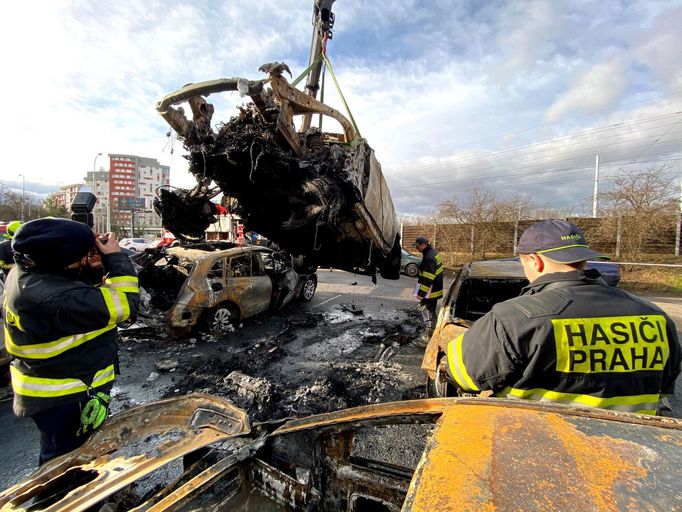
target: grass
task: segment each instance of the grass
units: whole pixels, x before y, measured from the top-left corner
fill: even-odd
[[[682,296],[682,269],[678,268],[649,267],[621,266],[621,270],[622,278],[619,286],[626,290],[636,292],[655,293],[659,293],[676,296]]]

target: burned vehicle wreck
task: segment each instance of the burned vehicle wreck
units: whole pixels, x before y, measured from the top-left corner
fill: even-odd
[[[374,151],[360,135],[354,122],[315,98],[322,62],[329,64],[324,52],[334,19],[330,9],[332,0],[315,3],[316,19],[306,93],[289,84],[282,74],[290,71],[286,64],[274,62],[260,67],[269,77],[259,80],[226,78],[187,85],[158,101],[156,109],[178,135],[188,152],[189,170],[196,178],[196,186],[192,190],[160,189],[154,205],[163,220],[163,225],[180,238],[197,240],[215,218],[215,206],[208,200],[222,192],[224,205],[244,220],[246,228],[263,235],[294,255],[301,256],[298,264],[308,267],[322,266],[354,271],[362,268],[373,276],[378,269],[384,278],[398,279],[400,263],[400,231],[390,193]],[[239,113],[214,131],[211,125],[214,106],[206,101],[205,96],[226,91],[236,91],[252,100],[239,108]],[[314,114],[340,124],[342,133],[327,132],[310,124]],[[180,104],[188,101],[192,116],[189,120]]]
[[[139,284],[149,296],[143,305],[144,309],[156,308],[163,312],[162,325],[172,337],[188,334],[194,327],[205,328],[220,335],[234,329],[234,323],[271,309],[278,309],[296,299],[308,301],[313,298],[317,285],[317,274],[304,274],[294,271],[290,254],[258,246],[244,246],[223,242],[150,250],[135,259],[139,267]],[[143,316],[149,316],[151,311],[143,312]]]
[[[0,510],[107,511],[280,510],[332,511],[535,510],[673,510],[679,503],[681,483],[682,420],[611,411],[578,409],[565,406],[499,399],[469,398],[417,400],[377,404],[298,419],[251,424],[245,412],[216,396],[193,394],[139,406],[111,417],[81,448],[43,464],[34,474],[0,494]]]

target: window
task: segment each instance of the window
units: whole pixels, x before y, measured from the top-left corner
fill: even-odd
[[[235,257],[230,260],[230,267],[228,277],[251,277],[251,257],[252,256],[248,255],[241,256]]]
[[[210,269],[207,275],[208,279],[219,279],[223,277],[224,264],[225,258],[221,258],[216,260]]]

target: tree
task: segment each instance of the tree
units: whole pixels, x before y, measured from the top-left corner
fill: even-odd
[[[666,165],[643,170],[629,169],[620,169],[617,175],[609,180],[609,188],[601,194],[602,211],[608,212],[597,233],[602,240],[614,239],[615,233],[620,232],[620,252],[625,258],[637,260],[642,257],[646,245],[660,240],[662,236],[670,230],[677,207],[676,178]]]

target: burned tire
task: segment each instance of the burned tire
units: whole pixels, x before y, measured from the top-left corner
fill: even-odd
[[[316,289],[317,284],[317,280],[312,276],[306,277],[301,289],[300,296],[301,300],[307,302],[311,300],[314,296]]]
[[[448,391],[449,386],[447,381],[438,379],[437,380],[431,379],[427,374],[426,383],[426,392],[427,398],[440,398],[444,397],[449,396]]]
[[[419,273],[419,268],[417,264],[414,263],[410,263],[405,266],[405,274],[410,277],[416,277]]]
[[[236,308],[232,305],[227,303],[223,303],[209,311],[206,316],[206,327],[212,334],[219,335],[223,335],[234,331],[234,324],[240,319]]]

